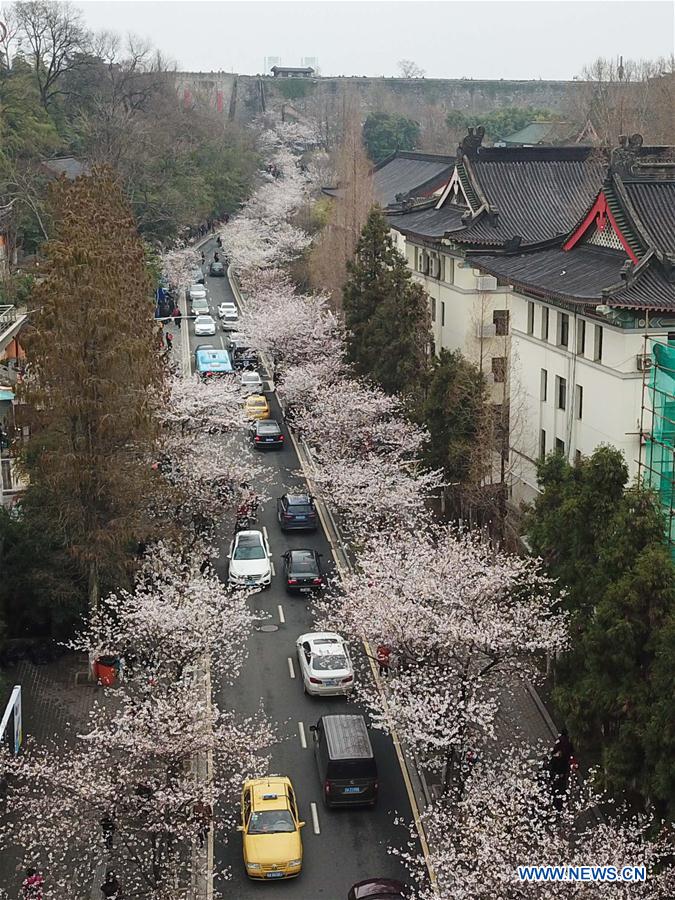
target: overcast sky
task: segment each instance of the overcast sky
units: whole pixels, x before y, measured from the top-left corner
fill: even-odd
[[[232,71],[251,74],[263,72],[265,57],[281,57],[282,65],[299,65],[303,57],[316,57],[323,75],[395,75],[399,59],[412,59],[425,70],[427,77],[521,78],[570,79],[598,55],[648,59],[673,53],[675,5],[669,0],[608,0],[604,2],[577,2],[573,0],[538,0],[534,2],[442,0],[409,0],[405,2],[234,2],[191,0],[144,2],[104,0],[77,3],[91,28],[131,32],[147,37],[184,71]]]

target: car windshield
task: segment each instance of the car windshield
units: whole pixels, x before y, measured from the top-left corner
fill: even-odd
[[[197,316],[196,320],[196,324],[200,324],[207,325],[213,324],[213,319],[209,316]]]
[[[266,554],[262,545],[259,540],[248,538],[241,538],[237,545],[233,558],[237,560],[255,560],[264,559]]]
[[[263,434],[276,434],[280,433],[280,429],[277,423],[273,421],[269,421],[265,422],[261,422],[257,424],[258,433]]]
[[[323,671],[342,670],[348,668],[347,660],[344,655],[323,655],[319,656],[315,656],[312,661],[312,668],[317,671]]]
[[[311,514],[313,510],[308,504],[291,504],[288,511],[294,514],[304,515]]]
[[[251,406],[258,407],[263,407],[267,405],[266,399],[262,398],[254,398],[249,401]]]
[[[248,834],[285,833],[295,832],[296,828],[291,813],[287,810],[273,810],[271,811],[260,811],[252,813],[248,830]]]

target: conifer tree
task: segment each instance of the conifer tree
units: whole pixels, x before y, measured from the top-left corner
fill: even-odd
[[[149,462],[155,431],[155,413],[164,382],[153,310],[152,287],[146,266],[144,247],[119,185],[108,171],[99,171],[70,183],[63,178],[51,188],[52,239],[45,247],[44,275],[31,300],[39,310],[26,345],[30,372],[21,394],[32,418],[33,433],[24,457],[31,483],[29,491],[38,496],[43,526],[60,537],[87,582],[90,605],[97,605],[102,577],[119,575],[129,559],[129,549],[143,532],[144,503],[151,492],[152,471]]]
[[[353,261],[348,264],[348,278],[343,291],[344,310],[347,329],[347,356],[357,374],[371,378],[388,393],[421,398],[429,367],[430,317],[428,298],[421,286],[414,281],[403,257],[394,246],[385,218],[379,208],[373,208],[361,235]]]

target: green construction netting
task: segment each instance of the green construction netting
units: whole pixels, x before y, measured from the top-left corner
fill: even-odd
[[[675,545],[675,346],[654,341],[652,346],[653,360],[650,377],[649,392],[653,416],[651,433],[647,440],[646,450],[647,478],[651,486],[658,492],[667,517],[668,539]]]

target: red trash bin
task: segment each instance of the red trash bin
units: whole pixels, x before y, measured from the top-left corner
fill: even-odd
[[[104,656],[97,659],[95,663],[95,675],[98,684],[102,686],[111,686],[115,684],[118,676],[117,661],[116,657],[108,656]]]

